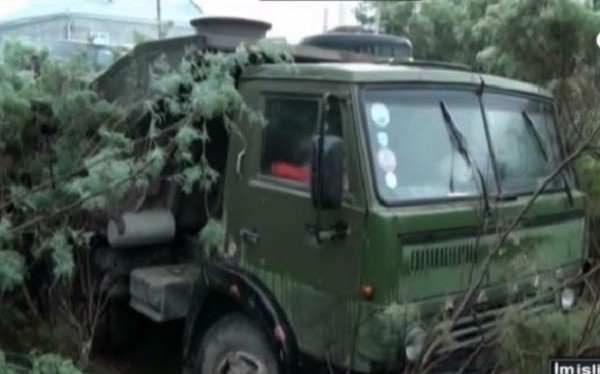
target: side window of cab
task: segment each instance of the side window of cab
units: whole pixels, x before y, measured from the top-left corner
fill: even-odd
[[[291,181],[307,187],[310,182],[310,172],[312,152],[312,139],[318,134],[321,106],[320,97],[309,98],[267,97],[265,103],[265,118],[267,122],[264,132],[261,166],[262,173],[271,177]],[[325,133],[342,137],[342,129],[341,108],[337,106],[331,109]]]

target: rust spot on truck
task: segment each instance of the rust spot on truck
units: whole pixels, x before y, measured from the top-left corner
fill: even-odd
[[[234,283],[235,284],[231,284],[229,288],[229,295],[232,297],[236,298],[236,299],[240,297],[240,294],[238,286]]]

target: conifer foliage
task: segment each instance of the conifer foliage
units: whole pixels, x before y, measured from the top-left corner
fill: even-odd
[[[205,156],[192,157],[192,144],[210,142],[208,125],[224,125],[232,136],[238,136],[237,123],[240,116],[249,116],[253,123],[262,124],[261,117],[248,108],[236,89],[238,77],[248,65],[291,62],[291,55],[286,48],[260,42],[251,48],[242,45],[233,53],[225,54],[188,50],[179,66],[167,66],[165,58],[159,59],[152,70],[152,97],[140,103],[118,104],[105,101],[90,86],[91,73],[74,61],[58,61],[15,40],[4,45],[0,68],[0,305],[14,305],[29,319],[38,314],[34,288],[44,285],[51,289],[71,289],[78,274],[77,255],[90,250],[97,232],[103,230],[107,214],[129,197],[141,195],[150,182],[164,171],[165,165],[177,165],[167,176],[180,183],[185,193],[197,189],[208,191],[220,177]],[[78,368],[56,356],[33,355],[27,367],[32,373],[76,373]],[[217,218],[211,220],[199,237],[210,247],[221,239],[223,230]],[[142,131],[130,121],[141,105],[150,121]],[[5,354],[0,351],[0,373],[15,373]],[[40,282],[39,263],[52,265]],[[88,328],[81,344],[92,342],[93,329]]]

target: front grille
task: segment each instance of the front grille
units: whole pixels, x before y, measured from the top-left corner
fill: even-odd
[[[450,335],[451,341],[445,346],[437,350],[436,354],[447,354],[461,349],[475,346],[482,342],[491,338],[496,334],[495,328],[500,317],[508,310],[508,306],[500,306],[480,312],[469,314],[457,319],[454,325],[450,330]],[[554,309],[553,303],[543,303],[530,306],[525,309],[525,315],[531,316],[543,313],[545,311],[549,311]]]
[[[479,259],[479,252],[474,244],[465,243],[463,244],[425,248],[414,250],[410,253],[410,271],[414,273],[437,268],[460,266],[467,264],[475,264]]]

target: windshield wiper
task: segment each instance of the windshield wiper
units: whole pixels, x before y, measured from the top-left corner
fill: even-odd
[[[529,132],[535,140],[537,147],[540,153],[544,159],[546,163],[549,163],[549,157],[547,152],[542,142],[541,137],[535,126],[534,122],[526,111],[522,111],[522,115],[527,128]],[[560,173],[564,188],[568,198],[570,205],[573,206],[573,199],[571,189],[567,178],[564,172],[564,169],[560,169]]]
[[[449,135],[450,141],[453,147],[463,158],[467,164],[472,170],[474,169],[478,175],[480,181],[484,203],[484,211],[488,216],[490,213],[490,208],[487,188],[483,174],[474,159],[467,146],[466,141],[463,135],[457,127],[455,122],[450,114],[446,105],[443,101],[440,101],[440,107],[444,118],[444,122]],[[453,178],[451,174],[451,185]]]

